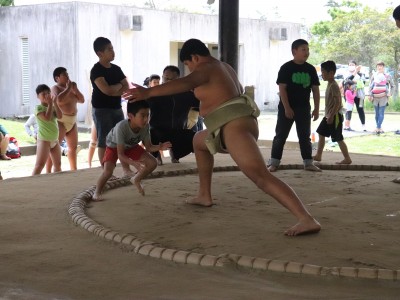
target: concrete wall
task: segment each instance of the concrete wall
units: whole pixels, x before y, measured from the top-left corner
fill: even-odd
[[[68,3],[48,4],[0,8],[0,54],[2,58],[0,75],[0,117],[31,114],[37,102],[35,89],[38,84],[45,83],[50,86],[54,84],[52,73],[55,67],[62,66],[66,67],[72,80],[76,81],[78,86],[85,96],[86,103],[79,105],[78,119],[82,121],[87,118],[90,105],[91,88],[89,78],[90,70],[97,59],[92,47],[94,39],[99,36],[107,37],[112,41],[116,55],[114,63],[120,66],[129,80],[141,84],[145,77],[153,73],[161,74],[165,65],[178,63],[177,50],[179,44],[192,37],[202,39],[205,43],[218,44],[218,16],[168,12],[119,6],[72,2]],[[280,65],[292,58],[290,48],[291,42],[300,37],[300,24],[269,22],[258,20],[240,19],[239,32],[240,51],[239,56],[239,77],[243,85],[254,85],[256,101],[261,109],[265,109],[264,102],[270,102],[268,108],[276,108],[278,99],[276,94],[278,90],[275,81]],[[30,76],[30,104],[22,106],[21,36],[29,38]],[[122,15],[141,15],[143,18],[142,31],[120,30],[119,21]],[[286,41],[270,41],[270,28],[287,28],[288,36]]]

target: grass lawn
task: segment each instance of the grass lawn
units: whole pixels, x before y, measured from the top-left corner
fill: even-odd
[[[34,138],[30,137],[25,131],[24,124],[26,120],[10,120],[0,119],[0,124],[4,126],[12,137],[14,137],[18,140],[19,146],[26,146],[35,145],[35,142]],[[88,133],[79,133],[78,136],[78,140],[81,141],[89,141],[90,139],[90,134]]]
[[[400,135],[390,132],[382,134],[378,135],[366,135],[348,138],[344,139],[347,145],[350,153],[357,153],[377,155],[400,156]],[[337,145],[332,147],[329,143],[326,143],[325,150],[337,152],[341,152]]]

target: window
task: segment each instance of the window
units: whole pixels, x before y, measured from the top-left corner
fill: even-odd
[[[22,78],[22,105],[29,105],[30,101],[29,93],[30,89],[29,60],[29,47],[28,38],[22,37],[21,40],[21,54]]]

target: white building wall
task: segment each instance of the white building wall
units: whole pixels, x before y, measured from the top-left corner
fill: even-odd
[[[218,16],[158,11],[131,7],[72,2],[0,8],[0,54],[3,59],[1,64],[0,75],[0,117],[31,114],[37,102],[35,89],[38,84],[45,83],[51,87],[54,83],[52,72],[58,66],[66,67],[72,80],[76,81],[80,89],[85,96],[86,103],[78,105],[78,118],[81,122],[89,116],[87,111],[90,106],[91,87],[89,79],[91,67],[99,60],[93,50],[93,41],[100,36],[107,37],[112,41],[116,55],[113,63],[120,66],[130,81],[142,84],[145,77],[155,73],[161,75],[163,68],[170,64],[178,64],[177,50],[178,44],[190,38],[197,38],[207,43],[218,44]],[[240,51],[239,56],[239,77],[243,85],[254,85],[256,101],[261,109],[266,108],[263,103],[269,102],[268,109],[276,108],[278,104],[276,78],[280,65],[292,58],[290,48],[292,41],[300,37],[301,24],[270,22],[260,20],[240,19],[239,30]],[[30,104],[22,107],[22,94],[20,36],[29,38],[30,74]],[[120,15],[141,15],[143,18],[142,31],[119,30]],[[287,41],[270,41],[270,28],[287,28]]]

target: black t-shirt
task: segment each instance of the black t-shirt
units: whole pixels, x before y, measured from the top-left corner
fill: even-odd
[[[199,109],[199,100],[195,97],[193,92],[186,92],[182,93],[168,96],[162,96],[149,98],[148,102],[150,106],[150,124],[151,128],[170,129],[186,129],[188,114],[191,107]]]
[[[297,64],[292,61],[290,61],[282,65],[278,73],[278,77],[276,83],[278,84],[282,83],[287,85],[287,91],[289,104],[293,108],[308,106],[310,105],[310,97],[311,87],[314,85],[320,85],[319,79],[316,71],[315,67],[310,64],[306,62],[302,64]]]
[[[121,82],[126,77],[119,66],[112,63],[110,69],[103,66],[98,62],[92,67],[90,74],[90,79],[93,87],[92,100],[92,106],[95,108],[105,108],[116,109],[121,108],[121,96],[109,96],[103,93],[97,86],[94,81],[100,77],[104,77],[106,81],[109,85],[113,85]]]

